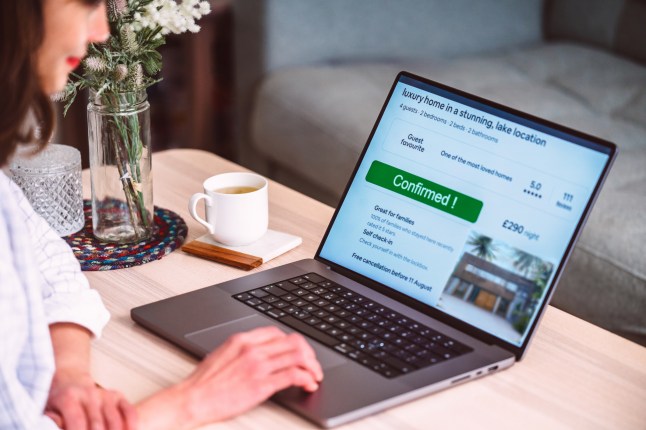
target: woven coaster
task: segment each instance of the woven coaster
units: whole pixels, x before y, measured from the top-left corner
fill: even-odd
[[[157,207],[154,208],[154,231],[151,239],[137,243],[123,244],[115,244],[98,241],[92,234],[92,215],[91,204],[90,200],[84,200],[85,225],[82,230],[64,238],[72,249],[75,257],[80,261],[82,271],[101,271],[125,268],[139,265],[162,258],[183,244],[188,230],[184,220],[175,212]]]

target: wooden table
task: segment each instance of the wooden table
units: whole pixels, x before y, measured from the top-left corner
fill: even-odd
[[[539,428],[543,429],[576,428],[646,429],[646,349],[589,323],[550,306],[525,359],[506,371],[429,396],[348,425],[341,428],[368,429],[494,428],[498,429]],[[101,339],[94,343],[94,372],[100,384],[122,391],[133,403],[187,376],[196,363],[193,358],[133,323],[128,314],[132,307],[241,276],[248,272],[204,260],[176,251],[160,260],[133,268],[104,272],[86,272],[92,287],[98,289],[113,316]],[[187,202],[191,195],[202,190],[202,180],[217,173],[245,170],[239,166],[207,152],[183,149],[160,152],[153,156],[155,205],[175,211],[185,219],[189,229],[187,240],[194,240],[205,231],[187,212]],[[270,187],[270,228],[298,235],[304,239],[300,247],[254,270],[262,270],[303,258],[313,257],[334,209],[272,181]],[[268,401],[254,410],[229,422],[208,426],[209,429],[272,429],[315,428],[312,424]],[[84,171],[84,190],[89,193],[89,173]]]

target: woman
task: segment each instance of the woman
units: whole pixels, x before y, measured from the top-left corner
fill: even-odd
[[[0,170],[0,350],[0,429],[131,429],[135,428],[180,429],[226,419],[251,408],[279,390],[294,385],[312,391],[317,389],[323,374],[311,348],[301,336],[285,334],[274,328],[264,328],[236,335],[202,361],[188,378],[155,394],[136,405],[130,405],[120,394],[95,386],[90,371],[90,340],[100,334],[109,317],[97,293],[90,288],[69,248],[32,209],[20,190]],[[77,67],[91,42],[101,42],[109,37],[105,3],[101,0],[3,0],[0,4],[0,166],[5,167],[18,144],[34,142],[42,149],[52,131],[54,118],[48,97],[63,88],[71,71]],[[42,131],[37,137],[33,132],[36,124]]]

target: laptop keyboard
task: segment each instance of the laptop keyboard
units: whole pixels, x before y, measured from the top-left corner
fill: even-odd
[[[305,275],[236,294],[234,298],[337,351],[349,358],[389,378],[395,377],[451,359],[471,351],[471,348],[426,326],[314,273]]]

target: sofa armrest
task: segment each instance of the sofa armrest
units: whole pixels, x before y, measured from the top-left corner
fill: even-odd
[[[569,41],[574,41],[603,48],[646,65],[646,0],[547,0],[546,4],[544,24],[545,37],[550,40]]]

